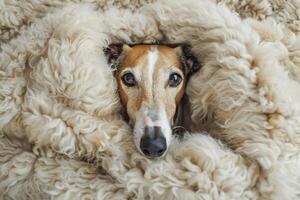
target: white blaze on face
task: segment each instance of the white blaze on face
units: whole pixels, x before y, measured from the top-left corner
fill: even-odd
[[[156,47],[152,47],[148,53],[147,59],[148,57],[147,75],[147,79],[148,77],[147,83],[149,83],[150,90],[152,90],[153,84],[153,77],[155,65],[158,59],[158,55],[159,53]],[[152,94],[152,91],[151,92]]]

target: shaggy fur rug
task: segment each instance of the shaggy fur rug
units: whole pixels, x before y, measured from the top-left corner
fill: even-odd
[[[1,0],[0,5],[0,194],[0,199],[152,199],[178,199],[183,200],[204,199],[225,200],[230,199],[289,200],[300,199],[300,2],[296,0],[221,0],[221,2],[204,0],[160,1],[122,0]],[[201,70],[192,77],[187,88],[192,108],[192,117],[199,131],[186,136],[180,141],[174,139],[167,155],[163,159],[150,160],[139,154],[134,147],[130,128],[119,115],[120,106],[112,73],[107,64],[102,49],[112,42],[134,43],[152,43],[159,41],[170,43],[189,42],[202,64]]]

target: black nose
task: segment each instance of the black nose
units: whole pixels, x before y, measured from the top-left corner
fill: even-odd
[[[147,156],[150,157],[158,157],[162,155],[163,155],[167,148],[166,141],[165,137],[163,135],[160,127],[153,126],[155,127],[145,127],[144,134],[141,139],[140,144],[141,151]]]

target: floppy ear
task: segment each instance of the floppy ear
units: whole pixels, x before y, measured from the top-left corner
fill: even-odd
[[[197,59],[195,55],[192,53],[191,46],[186,44],[182,44],[184,45],[181,45],[181,60],[184,70],[185,75],[188,77],[192,74],[196,72],[201,68],[200,64]]]
[[[111,44],[106,48],[104,48],[104,53],[107,58],[108,63],[112,69],[116,69],[120,63],[120,59],[124,48],[127,48],[127,45],[124,45],[120,43],[116,43],[118,44]]]

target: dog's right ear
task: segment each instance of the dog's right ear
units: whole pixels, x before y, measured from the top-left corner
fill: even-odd
[[[119,43],[115,44],[110,44],[108,47],[104,48],[104,53],[107,58],[107,61],[111,68],[115,70],[118,66],[120,63],[120,58],[122,57],[122,53],[124,49],[129,48],[130,48],[129,46]]]

